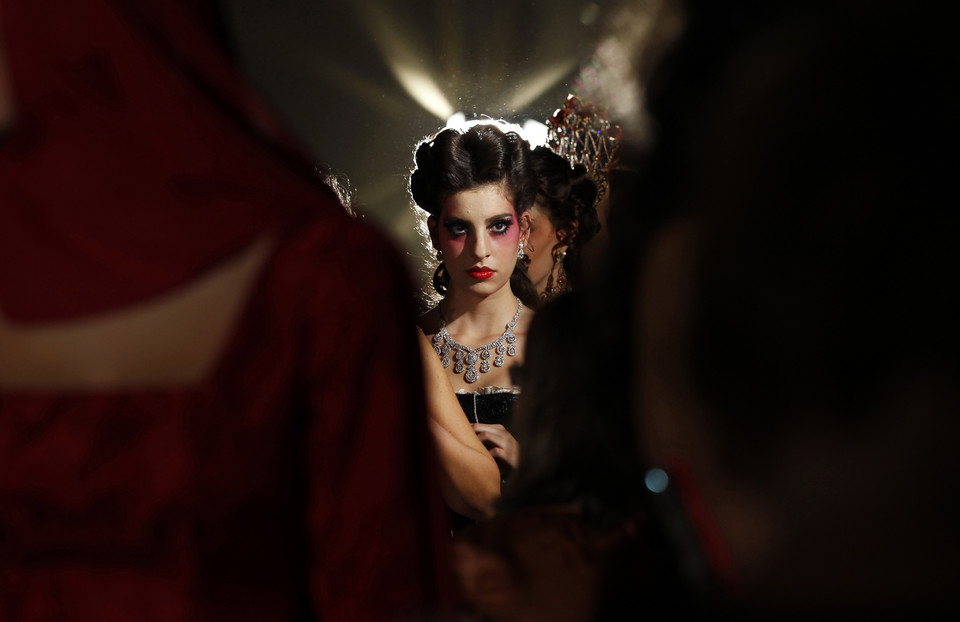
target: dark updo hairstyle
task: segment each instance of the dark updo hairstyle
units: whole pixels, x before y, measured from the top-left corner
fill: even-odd
[[[531,152],[530,159],[538,184],[536,204],[544,210],[557,233],[559,241],[569,244],[563,261],[565,270],[574,288],[580,284],[581,274],[581,252],[585,244],[596,235],[600,228],[596,205],[598,190],[596,184],[586,168],[579,164],[572,167],[568,161],[545,146],[539,146]]]
[[[419,144],[415,154],[415,168],[410,178],[410,193],[416,204],[433,218],[438,218],[444,202],[456,193],[488,185],[501,185],[519,217],[533,204],[536,194],[536,182],[531,168],[529,143],[515,132],[503,130],[493,123],[484,123],[460,129],[448,128]],[[536,306],[537,300],[536,292],[526,273],[526,262],[518,261],[510,279],[511,290],[528,306]],[[432,283],[438,294],[445,295],[449,284],[449,276],[442,262],[434,272]]]

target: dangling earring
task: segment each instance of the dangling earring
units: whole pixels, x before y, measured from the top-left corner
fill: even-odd
[[[443,254],[442,250],[437,250],[436,254],[436,258],[439,263],[436,268],[432,279],[432,283],[435,289],[441,296],[445,295],[449,285],[449,274],[443,261]]]
[[[566,256],[566,248],[560,249],[559,253],[555,252],[554,255],[554,263],[558,265],[558,276],[556,286],[558,292],[568,290],[567,274],[566,276],[564,261]]]
[[[450,281],[449,273],[447,271],[445,264],[441,262],[437,267],[432,278],[432,284],[435,290],[439,295],[444,296],[448,289]]]
[[[553,259],[553,268],[549,276],[545,290],[540,294],[540,298],[543,302],[549,300],[569,289],[567,277],[564,265],[564,261],[566,254],[566,248],[555,247],[552,253]],[[556,280],[554,280],[554,273],[556,273]]]
[[[525,256],[524,249],[524,245],[522,241],[519,244],[518,255],[517,253],[518,259],[523,259]]]

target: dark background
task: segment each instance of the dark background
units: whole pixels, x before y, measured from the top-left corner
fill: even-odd
[[[406,186],[416,142],[443,127],[451,113],[483,114],[521,124],[528,119],[545,121],[572,91],[582,95],[598,71],[597,48],[621,19],[613,0],[493,1],[472,3],[435,0],[229,0],[218,4],[227,41],[247,73],[297,132],[315,157],[349,180],[357,210],[390,232],[415,262],[420,250]]]

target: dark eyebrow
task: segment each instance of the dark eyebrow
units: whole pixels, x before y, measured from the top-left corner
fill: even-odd
[[[513,221],[513,214],[509,213],[506,213],[489,218],[485,221],[488,225],[493,223],[497,221],[506,220]]]

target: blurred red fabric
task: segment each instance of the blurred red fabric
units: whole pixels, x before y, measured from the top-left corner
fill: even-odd
[[[442,608],[448,531],[433,472],[433,456],[423,409],[410,284],[401,258],[387,238],[347,214],[320,180],[314,165],[239,75],[186,1],[0,0],[0,44],[5,48],[16,100],[16,123],[0,136],[0,312],[21,327],[74,321],[149,300],[189,283],[271,232],[276,242],[215,369],[194,386],[104,391],[0,390],[0,620],[335,620],[410,619]]]

